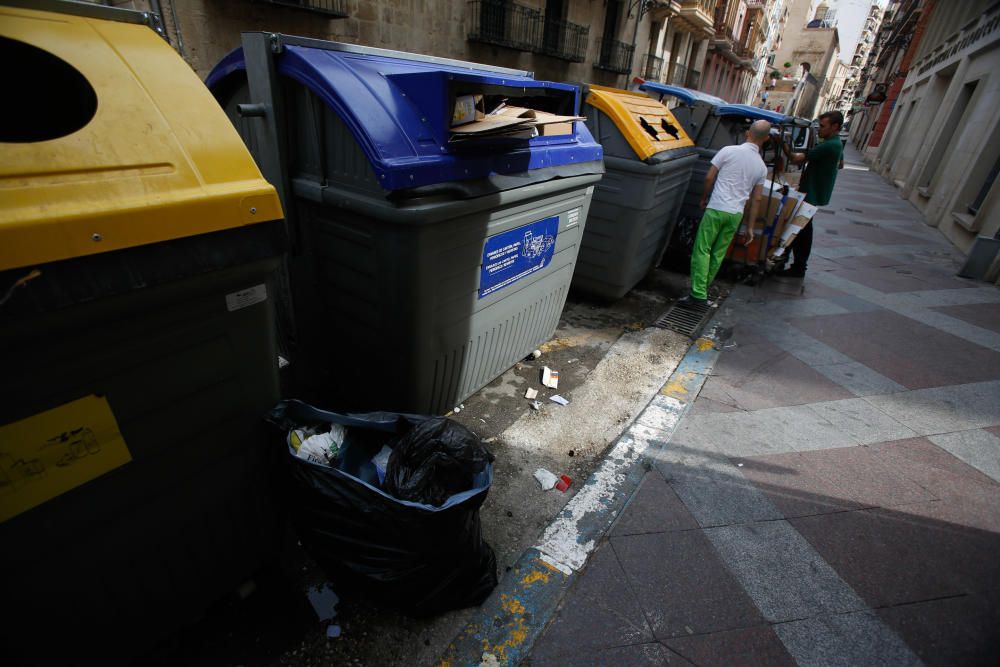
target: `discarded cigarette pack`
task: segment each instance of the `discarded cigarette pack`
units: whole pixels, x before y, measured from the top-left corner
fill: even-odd
[[[541,377],[541,383],[545,386],[554,389],[558,388],[559,376],[559,372],[551,369],[547,366],[542,368]]]

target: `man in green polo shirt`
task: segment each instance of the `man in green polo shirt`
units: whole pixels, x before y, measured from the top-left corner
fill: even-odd
[[[805,202],[818,206],[824,206],[829,203],[840,167],[842,163],[843,145],[838,136],[843,122],[843,115],[838,111],[830,111],[819,116],[818,134],[820,142],[807,153],[791,153],[786,144],[784,149],[792,163],[799,164],[805,162],[806,166],[798,187],[799,192],[805,193]],[[812,244],[814,223],[810,222],[796,237],[790,247],[793,262],[791,266],[780,272],[779,277],[804,277]]]

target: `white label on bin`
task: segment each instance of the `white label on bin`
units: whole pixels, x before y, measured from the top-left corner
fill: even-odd
[[[226,295],[227,310],[231,312],[266,301],[267,297],[266,284],[261,284],[253,287],[242,290],[232,293]]]
[[[580,207],[569,212],[567,216],[567,229],[576,225],[579,223],[579,218],[581,210]]]

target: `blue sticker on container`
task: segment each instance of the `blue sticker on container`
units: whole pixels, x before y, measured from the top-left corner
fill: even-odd
[[[488,238],[484,247],[479,292],[480,299],[508,286],[521,279],[545,268],[550,263],[554,253],[559,223],[559,216],[553,216],[496,235]]]

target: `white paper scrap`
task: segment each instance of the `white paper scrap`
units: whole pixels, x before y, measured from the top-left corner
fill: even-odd
[[[552,489],[559,480],[553,473],[545,469],[539,469],[535,471],[534,476],[539,483],[542,489],[546,491]]]

